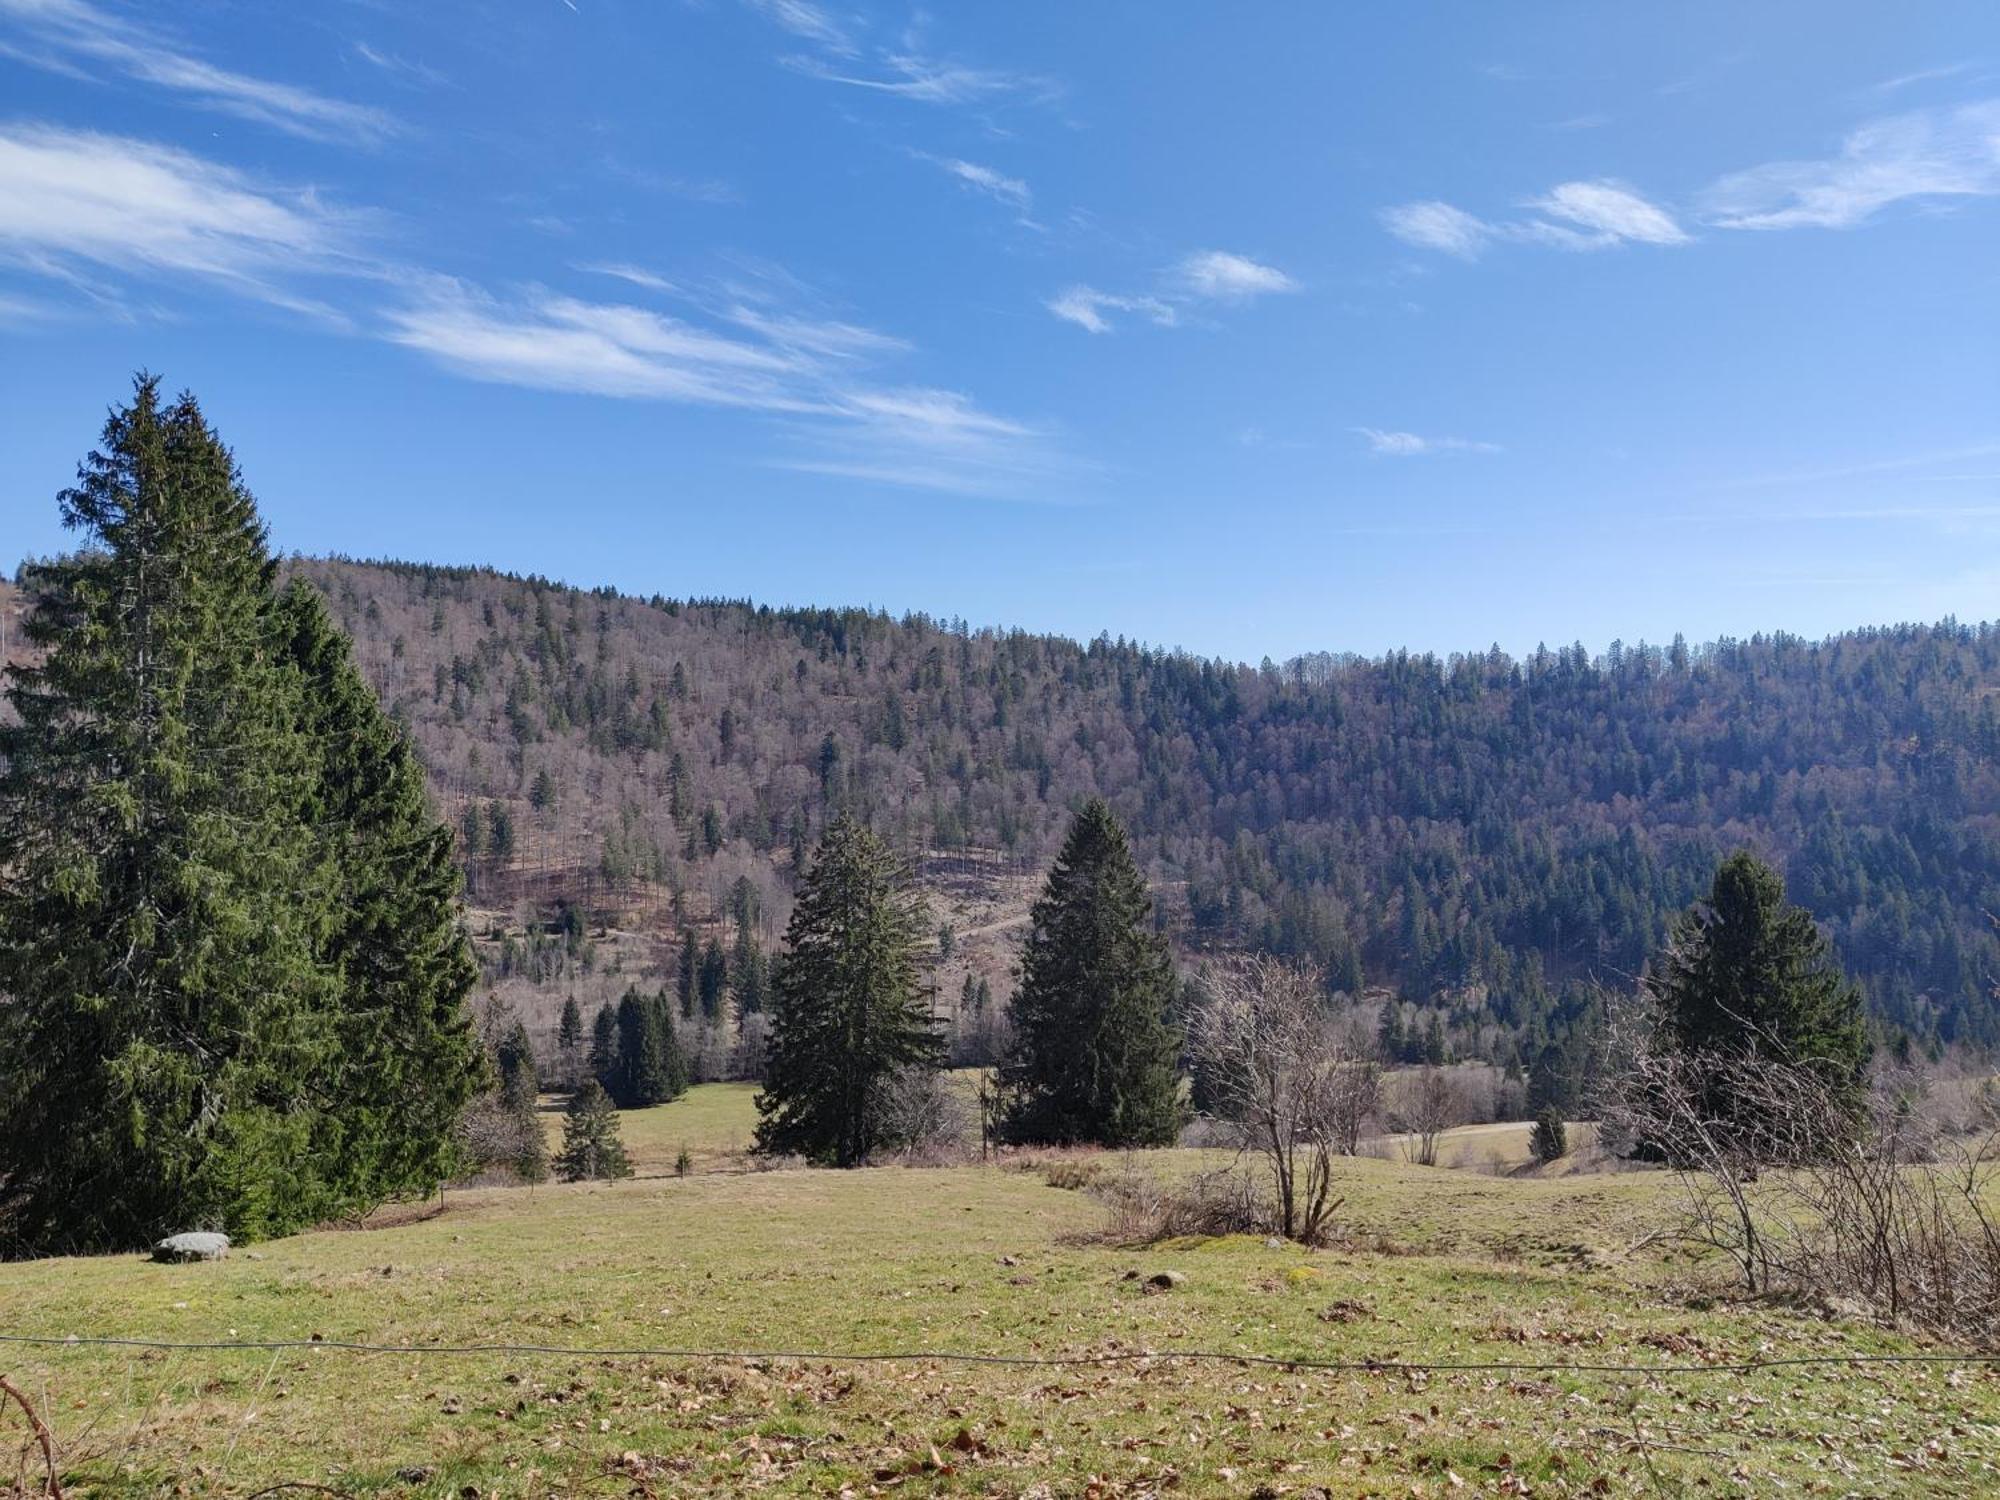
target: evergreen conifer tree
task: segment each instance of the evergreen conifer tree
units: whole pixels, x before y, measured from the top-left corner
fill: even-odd
[[[1539,1163],[1546,1164],[1567,1155],[1566,1126],[1561,1114],[1552,1109],[1544,1109],[1537,1118],[1530,1139],[1531,1153]]]
[[[142,378],[61,500],[64,523],[84,536],[85,550],[36,572],[37,601],[25,631],[45,659],[13,670],[9,696],[18,719],[0,735],[0,1075],[0,1231],[17,1250],[114,1250],[197,1225],[248,1238],[290,1230],[345,1205],[314,1148],[339,1068],[338,976],[321,958],[336,929],[337,872],[327,846],[301,816],[317,767],[296,725],[297,682],[270,629],[274,563],[232,458],[188,397],[163,405],[156,380]]]
[[[557,1041],[567,1081],[574,1082],[584,1033],[581,1012],[573,993],[566,997],[558,1024]]]
[[[617,1013],[618,1053],[615,1088],[608,1090],[622,1108],[646,1107],[666,1102],[685,1089],[685,1066],[680,1056],[664,991],[650,996],[632,988],[621,998]]]
[[[632,1176],[632,1169],[622,1139],[618,1112],[607,1092],[594,1081],[587,1084],[573,1096],[567,1109],[562,1147],[554,1162],[557,1175],[564,1181],[615,1180]]]
[[[1682,915],[1647,978],[1647,989],[1658,1004],[1665,1041],[1680,1052],[1729,1058],[1760,1057],[1812,1068],[1859,1108],[1864,1070],[1871,1052],[1860,991],[1840,969],[1829,944],[1806,911],[1787,902],[1781,876],[1751,853],[1741,850],[1718,866],[1707,900]],[[1736,1104],[1722,1089],[1711,1103],[1721,1119],[1734,1115]]]
[[[335,886],[322,958],[338,975],[336,1076],[318,1085],[332,1099],[315,1146],[347,1205],[358,1207],[402,1194],[427,1192],[450,1176],[458,1161],[457,1119],[483,1080],[484,1062],[465,1004],[478,972],[460,918],[461,882],[448,831],[430,808],[422,765],[355,666],[349,644],[314,591],[296,580],[276,600],[276,618],[283,650],[299,676],[298,725],[313,762],[302,816],[328,836]]]
[[[763,1089],[758,1096],[757,1150],[769,1154],[800,1155],[818,1163],[847,1167],[863,1164],[885,1141],[881,1104],[887,1087],[904,1068],[939,1066],[942,1050],[920,994],[921,963],[932,930],[925,902],[910,887],[903,867],[876,835],[844,817],[830,826],[811,863],[787,929],[784,960],[778,965]]]
[[[619,1063],[619,1038],[617,1016],[612,1006],[607,1003],[600,1007],[593,1021],[591,1046],[588,1055],[587,1064],[590,1077],[606,1088],[615,1082]]]
[[[430,816],[416,759],[368,691],[319,601],[301,587],[280,594],[262,526],[232,458],[188,396],[167,404],[145,376],[59,503],[83,550],[37,571],[29,633],[43,660],[13,672],[9,695],[17,720],[0,734],[0,1077],[0,1234],[15,1249],[114,1249],[198,1225],[253,1239],[434,1185],[459,1162],[458,1117],[486,1066],[461,1005],[475,973],[458,920],[450,835]]]
[[[1176,1063],[1181,1039],[1168,1017],[1178,989],[1165,942],[1149,925],[1150,899],[1121,827],[1102,799],[1090,799],[1077,814],[1032,913],[1019,984],[1012,1002],[1014,1050],[1003,1072],[1009,1100],[1002,1128],[1014,1140],[1053,1143],[1091,1142],[1119,1146],[1170,1144],[1184,1121]]]

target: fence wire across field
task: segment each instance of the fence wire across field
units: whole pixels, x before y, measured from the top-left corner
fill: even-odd
[[[585,1359],[647,1359],[748,1363],[787,1361],[830,1364],[935,1363],[1031,1368],[1108,1366],[1159,1363],[1208,1363],[1334,1373],[1407,1375],[1490,1374],[1603,1374],[1669,1378],[1758,1373],[1799,1368],[1934,1365],[2000,1366],[2000,1352],[1944,1351],[1906,1353],[1785,1355],[1699,1363],[1528,1362],[1503,1360],[1417,1361],[1366,1357],[1343,1359],[1255,1354],[1222,1350],[1140,1350],[1079,1354],[1016,1355],[956,1350],[837,1351],[820,1350],[736,1350],[634,1346],[596,1347],[503,1342],[441,1345],[402,1345],[319,1338],[255,1340],[176,1340],[119,1336],[0,1334],[0,1345],[69,1349],[107,1348],[178,1352],[270,1352],[322,1350],[381,1356],[528,1356]]]

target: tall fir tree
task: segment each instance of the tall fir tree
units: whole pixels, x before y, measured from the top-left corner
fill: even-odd
[[[1150,899],[1122,829],[1107,804],[1093,797],[1078,812],[1032,913],[1019,984],[1011,1003],[1015,1047],[1002,1073],[1008,1097],[1003,1129],[1015,1141],[1122,1146],[1170,1144],[1185,1119],[1177,1067],[1181,1033],[1168,1020],[1178,989],[1165,940],[1150,928]]]
[[[587,1066],[590,1078],[609,1089],[615,1082],[619,1065],[619,1033],[616,1010],[608,1003],[600,1006],[593,1022],[591,1044],[587,1059]]]
[[[757,1097],[756,1148],[766,1154],[799,1155],[817,1163],[852,1168],[889,1143],[881,1107],[887,1088],[905,1068],[940,1066],[943,1051],[921,994],[922,961],[932,929],[927,906],[890,850],[868,829],[844,817],[829,827],[805,876],[786,933],[784,958],[777,968],[763,1089]]]
[[[337,975],[320,958],[334,936],[335,862],[298,811],[311,795],[316,764],[296,725],[297,675],[271,639],[274,560],[233,460],[189,397],[164,405],[156,381],[144,377],[60,501],[65,525],[82,534],[85,550],[33,573],[36,606],[25,633],[46,659],[12,671],[9,697],[19,719],[0,736],[0,953],[0,1169],[0,1231],[16,1249],[115,1249],[195,1225],[251,1237],[290,1230],[344,1205],[314,1151],[338,1068]]]
[[[687,1073],[672,1024],[671,1011],[665,990],[650,995],[633,988],[622,997],[617,1012],[617,1045],[616,1086],[608,1090],[621,1108],[640,1108],[667,1102],[686,1090]]]
[[[1647,989],[1657,1004],[1664,1039],[1680,1053],[1762,1058],[1810,1067],[1859,1109],[1865,1068],[1872,1050],[1861,991],[1841,970],[1828,941],[1805,910],[1786,901],[1783,880],[1776,871],[1748,851],[1738,851],[1718,866],[1707,899],[1681,915],[1647,976]],[[1724,1088],[1712,1102],[1719,1117],[1729,1118],[1737,1109]]]
[[[602,1087],[593,1081],[586,1084],[571,1098],[566,1115],[563,1142],[554,1164],[557,1176],[566,1181],[613,1180],[634,1175],[622,1139],[620,1120],[614,1102]]]
[[[316,1149],[334,1170],[340,1193],[353,1207],[432,1189],[458,1166],[457,1119],[483,1080],[484,1060],[465,1004],[478,972],[460,917],[461,880],[448,829],[430,807],[422,765],[354,664],[350,645],[310,586],[295,580],[277,597],[276,616],[283,651],[300,677],[298,726],[314,760],[303,814],[308,824],[327,833],[337,887],[323,956],[339,976],[337,1075],[321,1085],[338,1104],[322,1114]]]
[[[450,835],[429,816],[420,768],[353,668],[345,642],[303,588],[282,593],[256,508],[230,455],[189,396],[164,404],[156,381],[143,377],[59,502],[83,549],[30,575],[36,606],[26,630],[44,658],[10,674],[16,721],[0,735],[0,1065],[0,1240],[14,1250],[122,1248],[177,1228],[211,1227],[254,1239],[434,1185],[458,1163],[458,1115],[485,1071],[461,1003],[474,973],[459,921]]]
[[[566,997],[559,1021],[557,1035],[557,1044],[562,1061],[565,1080],[573,1085],[576,1078],[584,1034],[581,1012],[575,997],[572,993]]]

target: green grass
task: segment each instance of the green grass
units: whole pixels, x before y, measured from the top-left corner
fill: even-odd
[[[751,1083],[712,1083],[693,1086],[680,1098],[664,1105],[620,1112],[621,1134],[638,1178],[670,1176],[682,1147],[687,1148],[693,1172],[745,1171],[757,1117],[753,1103],[758,1086]],[[564,1100],[550,1099],[544,1102],[542,1117],[552,1156],[561,1142]]]
[[[77,1495],[245,1495],[286,1480],[362,1495],[519,1497],[739,1493],[1191,1494],[1663,1494],[1976,1494],[2000,1484],[2000,1380],[1991,1371],[1940,1367],[1820,1368],[1678,1380],[1579,1373],[1339,1374],[1170,1362],[1067,1368],[539,1355],[430,1357],[335,1352],[154,1352],[11,1348],[0,1367],[49,1405]],[[393,1343],[508,1342],[704,1350],[937,1351],[1038,1355],[1208,1349],[1318,1359],[1676,1362],[1911,1349],[1895,1336],[1773,1305],[1687,1299],[1670,1285],[1691,1268],[1623,1250],[1666,1209],[1655,1175],[1506,1179],[1365,1160],[1342,1163],[1343,1217],[1365,1249],[1309,1253],[1247,1237],[1138,1249],[1099,1243],[1099,1205],[1006,1165],[936,1170],[721,1172],[602,1185],[452,1192],[440,1214],[369,1231],[305,1234],[204,1266],[159,1267],[128,1256],[0,1266],[0,1329],[194,1340],[312,1337]],[[628,1119],[628,1137],[651,1161],[688,1147],[721,1161],[745,1120],[742,1092],[710,1089]],[[1151,1296],[1126,1271],[1181,1270],[1183,1285]]]

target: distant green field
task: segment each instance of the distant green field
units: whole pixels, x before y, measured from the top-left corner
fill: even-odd
[[[637,1177],[657,1177],[671,1174],[683,1145],[688,1151],[693,1172],[745,1169],[757,1117],[753,1102],[758,1086],[748,1083],[712,1083],[693,1086],[685,1095],[665,1105],[620,1112],[621,1133]],[[552,1154],[560,1143],[563,1121],[562,1100],[544,1101],[543,1118]]]
[[[413,1354],[0,1347],[0,1367],[49,1406],[76,1495],[245,1497],[284,1482],[403,1497],[881,1493],[1027,1495],[1849,1494],[1926,1496],[1992,1493],[2000,1479],[2000,1378],[1989,1368],[1819,1368],[1668,1378],[1582,1371],[1316,1372],[1159,1359],[1076,1366],[848,1362],[833,1354],[948,1351],[1014,1356],[1152,1356],[1201,1350],[1308,1359],[1696,1365],[1768,1355],[1912,1350],[1909,1340],[1780,1305],[1733,1301],[1699,1263],[1632,1244],[1666,1212],[1668,1182],[1657,1174],[1507,1178],[1362,1159],[1340,1164],[1346,1249],[1315,1252],[1244,1237],[1139,1248],[1100,1243],[1100,1205],[1013,1165],[927,1170],[716,1172],[597,1185],[458,1191],[383,1228],[298,1235],[212,1265],[169,1268],[117,1256],[0,1266],[0,1330],[194,1341],[291,1338],[780,1352],[752,1362],[703,1354]],[[747,1090],[711,1087],[627,1121],[643,1163],[668,1163],[678,1147],[725,1162],[748,1127]],[[1186,1153],[1104,1156],[1107,1172],[1185,1165]],[[1187,1279],[1155,1295],[1126,1273],[1167,1270]]]

